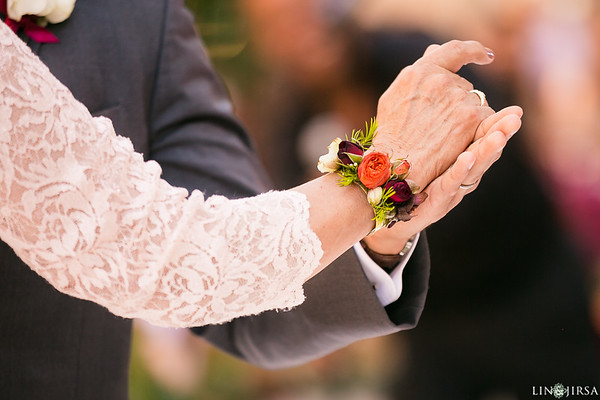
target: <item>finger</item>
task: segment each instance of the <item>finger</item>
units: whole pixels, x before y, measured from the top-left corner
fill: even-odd
[[[428,54],[421,58],[418,62],[431,62],[454,73],[461,69],[464,65],[472,63],[483,65],[491,63],[494,59],[494,55],[492,51],[488,49],[478,42],[474,41],[463,41],[453,40],[442,45],[434,49]]]
[[[473,187],[469,189],[469,192],[475,190],[480,182],[484,174],[500,157],[503,150],[506,145],[508,140],[502,131],[494,131],[485,137],[477,141],[470,146],[468,150],[469,151],[475,154],[476,161],[464,180],[463,184],[468,186],[473,183],[477,183]]]
[[[468,192],[460,188],[461,185],[467,177],[476,160],[476,156],[471,151],[466,151],[461,153],[453,165],[443,174],[431,183],[428,192],[431,202],[430,207],[438,211],[437,215],[434,214],[432,222],[437,221],[458,204]]]
[[[433,198],[443,198],[450,199],[454,197],[459,190],[460,186],[468,176],[476,161],[476,155],[471,151],[462,152],[454,163],[440,178],[439,185],[432,187],[432,192],[431,194]],[[439,193],[433,193],[433,190],[439,188]],[[440,196],[440,194],[445,194],[444,196]]]
[[[440,176],[432,181],[425,191],[428,195],[427,199],[417,210],[415,217],[404,225],[412,224],[417,231],[421,231],[431,224],[439,220],[460,202],[465,195],[459,190],[461,184],[469,172],[475,162],[475,155],[471,152],[465,150],[457,159],[453,165]]]
[[[448,171],[448,177],[446,185],[448,185],[447,190],[452,190],[457,191],[462,183],[467,179],[470,172],[475,165],[477,161],[477,157],[472,151],[466,151],[461,153],[455,162]]]
[[[483,132],[485,138],[490,133],[498,131],[502,132],[507,140],[511,138],[520,128],[522,123],[520,118],[513,114],[509,114],[504,117],[490,127],[490,128],[487,132]]]
[[[433,45],[429,45],[423,55],[424,56],[428,55],[430,53],[436,49],[440,47],[440,45],[438,44],[431,44]]]
[[[497,112],[482,122],[482,128],[486,134],[491,130],[492,126],[498,122],[503,118],[509,115],[515,115],[520,119],[523,115],[523,111],[521,107],[517,106],[511,106],[503,109]]]
[[[491,115],[482,121],[478,128],[475,136],[475,140],[479,140],[490,132],[497,131],[503,132],[507,139],[510,139],[520,128],[522,124],[521,118],[522,114],[522,108],[515,106],[509,107]]]

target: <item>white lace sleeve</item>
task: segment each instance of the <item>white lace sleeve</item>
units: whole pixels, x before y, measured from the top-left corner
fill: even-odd
[[[121,317],[142,318],[161,326],[195,326],[223,322],[238,316],[253,314],[269,309],[293,307],[303,301],[302,284],[316,268],[322,255],[320,241],[308,224],[309,203],[302,194],[295,192],[272,192],[249,199],[229,200],[222,197],[205,198],[196,190],[187,199],[187,190],[172,187],[160,179],[161,169],[156,162],[145,162],[134,150],[129,140],[115,135],[110,121],[103,118],[95,119],[4,24],[0,21],[0,235],[29,266],[62,292],[99,303]]]

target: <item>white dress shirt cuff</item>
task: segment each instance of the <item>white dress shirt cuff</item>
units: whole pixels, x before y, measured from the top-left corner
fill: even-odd
[[[376,295],[383,306],[386,306],[399,299],[403,288],[402,275],[403,271],[416,247],[420,234],[416,234],[412,246],[394,269],[389,274],[370,258],[362,247],[360,243],[354,244],[354,249],[367,278],[374,287]]]

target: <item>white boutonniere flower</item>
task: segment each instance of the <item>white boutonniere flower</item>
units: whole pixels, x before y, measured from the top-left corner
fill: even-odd
[[[76,0],[7,0],[7,9],[8,17],[13,20],[20,21],[24,15],[31,15],[44,18],[50,23],[59,23],[65,21],[72,13]]]
[[[342,140],[340,138],[336,138],[328,147],[328,153],[320,157],[318,163],[317,167],[320,172],[324,173],[331,172],[335,172],[338,168],[339,160],[338,156],[339,146]]]
[[[15,33],[22,32],[33,40],[40,43],[58,43],[59,39],[46,27],[48,23],[57,24],[63,22],[70,16],[73,11],[76,0],[0,0],[0,20],[3,20]]]

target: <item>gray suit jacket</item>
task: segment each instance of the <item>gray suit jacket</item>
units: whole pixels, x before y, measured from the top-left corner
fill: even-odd
[[[93,114],[107,116],[113,120],[117,132],[131,138],[137,151],[162,164],[164,178],[174,185],[202,189],[208,194],[218,193],[233,197],[252,195],[265,190],[268,184],[246,133],[233,116],[232,107],[193,29],[193,20],[180,1],[156,0],[79,0],[72,15],[66,22],[49,27],[60,38],[60,44],[29,44],[51,70]],[[3,399],[126,399],[131,322],[113,315],[99,305],[62,295],[23,264],[6,244],[0,243],[0,392]],[[354,255],[350,252],[341,257],[334,266],[307,283],[305,304],[290,312],[268,312],[256,317],[242,318],[225,325],[200,328],[194,330],[225,350],[265,367],[281,367],[310,360],[360,339],[389,333],[415,325],[421,313],[427,289],[429,263],[425,239],[421,243],[406,271],[404,293],[399,301],[385,309],[379,304]]]

